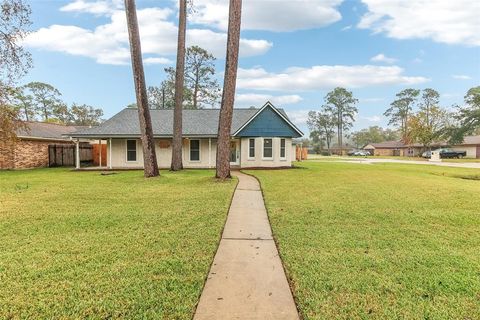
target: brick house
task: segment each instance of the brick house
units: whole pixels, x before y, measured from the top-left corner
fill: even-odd
[[[387,141],[379,143],[371,143],[366,145],[363,149],[367,151],[372,155],[377,156],[402,156],[407,155],[403,152],[405,152],[405,145],[400,141]]]
[[[78,129],[85,127],[71,126],[67,126],[58,124],[37,122],[27,122],[28,130],[19,130],[17,133],[18,140],[14,143],[8,143],[4,141],[0,141],[0,169],[23,169],[49,166],[49,145],[72,145],[73,143],[70,139],[61,135],[72,133]]]
[[[420,157],[425,148],[422,144],[417,143],[405,145],[400,141],[385,141],[387,142],[375,143],[370,143],[363,147],[364,150],[369,151],[371,155],[380,156],[397,156]],[[456,151],[466,151],[466,158],[480,158],[480,135],[476,135],[474,136],[465,136],[464,141],[461,143],[455,145],[451,145],[445,141],[432,143],[430,147],[433,150],[441,148],[450,148]]]

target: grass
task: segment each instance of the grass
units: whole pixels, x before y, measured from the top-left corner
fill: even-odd
[[[480,177],[480,170],[401,164],[385,164],[363,165],[334,162],[301,162],[301,169],[282,171],[251,171],[261,182],[275,238],[300,311],[305,319],[480,319],[480,181],[463,177]]]
[[[195,170],[178,173],[163,172],[160,178],[144,179],[142,171],[130,171],[102,177],[98,172],[73,172],[62,169],[43,169],[26,171],[0,172],[0,319],[106,318],[151,319],[191,319],[217,246],[235,184],[235,181],[221,183],[214,180],[212,171]]]
[[[341,156],[336,155],[328,156],[324,156],[312,154],[309,154],[307,160],[313,160],[334,161],[342,160],[343,161],[348,160],[371,159],[391,159],[398,160],[421,161],[426,161],[429,160],[424,158],[418,157],[414,157],[392,156],[347,156],[349,155]]]
[[[330,161],[347,160],[370,159],[391,159],[396,160],[419,161],[427,161],[430,160],[425,158],[419,157],[394,156],[365,156],[367,157],[359,156],[346,156],[340,157],[335,155],[329,156],[324,156],[313,154],[308,154],[308,160],[317,160]],[[462,163],[480,163],[480,159],[472,158],[463,158],[461,159],[442,159],[443,162]]]
[[[461,163],[465,162],[474,163],[480,163],[480,159],[472,158],[464,158],[460,159],[442,159],[443,162],[448,162]]]

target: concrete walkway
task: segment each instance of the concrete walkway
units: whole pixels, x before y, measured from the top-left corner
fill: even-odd
[[[197,308],[194,320],[237,319],[299,319],[295,304],[278,253],[272,234],[259,184],[255,178],[238,172],[232,172],[239,180],[228,215],[227,220],[221,240]]]

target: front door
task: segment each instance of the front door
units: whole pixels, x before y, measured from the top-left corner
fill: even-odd
[[[238,141],[236,140],[234,140],[230,142],[230,164],[233,165],[239,165],[239,154],[240,154],[238,146]]]

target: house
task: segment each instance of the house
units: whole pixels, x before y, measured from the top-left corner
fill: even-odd
[[[397,156],[420,157],[425,149],[423,145],[418,143],[406,144],[400,141],[389,141],[385,142],[368,144],[362,149],[369,151],[372,155],[379,156]],[[457,151],[466,151],[466,158],[480,158],[480,135],[473,136],[466,136],[461,144],[451,145],[445,141],[432,143],[430,147],[432,150],[440,148],[450,148]]]
[[[463,142],[455,145],[452,145],[445,141],[438,142],[434,142],[430,147],[432,150],[440,148],[450,148],[456,151],[466,151],[466,158],[480,158],[480,135],[475,135],[473,136],[465,136]],[[405,145],[406,151],[405,156],[420,156],[425,149],[423,145],[417,143],[413,144]]]
[[[21,129],[16,132],[18,140],[13,142],[0,141],[0,169],[23,169],[49,166],[50,155],[49,151],[49,147],[56,146],[60,148],[67,145],[73,148],[73,142],[64,135],[85,127],[59,125],[61,124],[37,122],[25,122],[27,130]]]
[[[295,152],[291,139],[300,137],[304,134],[292,123],[284,111],[267,102],[262,108],[234,109],[231,130],[230,153],[230,163],[232,167],[242,168],[257,167],[290,167],[295,158]],[[143,168],[143,155],[137,109],[126,108],[99,126],[71,133],[67,135],[77,141],[81,139],[90,139],[99,141],[106,140],[107,144],[107,167],[112,169],[131,168]],[[216,161],[216,149],[219,115],[220,109],[200,109],[198,110],[183,110],[182,132],[183,136],[183,164],[185,168],[214,168]],[[171,161],[173,125],[173,110],[164,110],[150,109],[158,164],[159,168],[169,168]],[[76,168],[80,167],[79,160]]]
[[[400,141],[385,141],[387,142],[373,143],[368,144],[362,148],[367,151],[372,155],[377,156],[405,156],[405,145]]]

